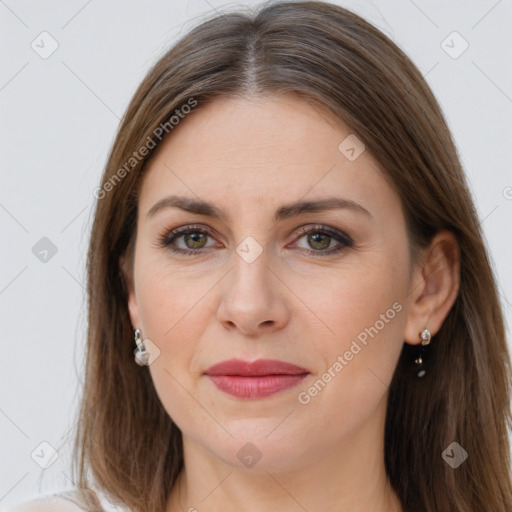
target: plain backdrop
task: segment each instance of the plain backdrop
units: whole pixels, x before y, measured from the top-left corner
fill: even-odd
[[[73,436],[85,329],[84,312],[84,268],[95,190],[120,118],[135,89],[153,62],[179,37],[206,16],[256,2],[223,3],[219,0],[100,1],[96,0],[46,1],[0,0],[0,143],[1,151],[0,220],[2,232],[0,247],[0,376],[0,508],[54,490],[70,487],[69,454]],[[512,46],[512,2],[508,0],[439,1],[414,0],[350,1],[337,2],[366,18],[394,40],[415,62],[438,98],[453,134],[472,189],[487,242],[500,285],[500,292],[509,334],[512,315],[511,223],[512,217],[511,129],[512,101],[512,75],[510,53]],[[58,450],[58,459],[45,470],[40,465],[50,462],[51,446]]]

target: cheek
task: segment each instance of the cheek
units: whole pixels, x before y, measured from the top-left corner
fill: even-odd
[[[307,314],[307,318],[311,318],[311,328],[314,320],[319,326],[319,336],[311,338],[318,343],[317,352],[326,354],[332,359],[333,355],[349,349],[351,341],[361,334],[360,339],[364,342],[366,329],[375,328],[380,332],[375,333],[375,329],[370,329],[376,338],[383,344],[401,338],[401,330],[404,324],[400,312],[405,309],[404,299],[407,292],[407,271],[408,265],[406,250],[368,250],[363,253],[351,255],[337,269],[331,268],[312,276],[296,274],[297,281],[294,286],[300,293],[301,300],[315,316]]]
[[[169,381],[170,375],[174,376],[184,387],[203,370],[196,361],[201,360],[203,348],[200,342],[203,338],[205,329],[216,313],[212,299],[215,285],[218,281],[218,277],[207,273],[195,278],[169,268],[164,262],[144,263],[145,272],[141,272],[137,292],[143,335],[151,340],[160,349],[160,355],[151,366],[157,380]]]
[[[164,269],[144,273],[139,283],[138,298],[144,337],[150,339],[160,350],[159,357],[148,367],[157,394],[164,408],[180,428],[188,429],[186,422],[190,416],[192,383],[197,371],[194,365],[199,349],[198,344],[212,311],[207,309],[206,295],[211,286],[198,280],[188,280]]]
[[[323,439],[324,448],[327,452],[332,443],[339,442],[362,430],[364,426],[377,411],[382,414],[385,398],[403,345],[402,336],[404,326],[402,305],[390,297],[380,296],[380,300],[366,298],[357,304],[345,302],[346,308],[332,325],[335,335],[321,339],[314,338],[315,347],[314,352],[321,355],[325,365],[306,385],[297,390],[298,417],[307,425],[308,437]]]
[[[332,276],[321,295],[318,290],[311,294],[311,287],[305,302],[309,300],[329,329],[323,329],[324,336],[311,336],[314,352],[322,355],[323,366],[310,387],[301,388],[304,393],[300,402],[325,421],[331,421],[332,407],[341,408],[353,415],[349,423],[363,421],[374,409],[387,391],[403,345],[403,336],[406,320],[404,299],[407,288],[407,257],[399,250],[386,252],[381,251],[366,255],[364,266],[359,262]],[[349,427],[346,418],[340,418],[340,428]],[[303,290],[309,289],[304,285]]]
[[[198,278],[192,278],[167,265],[155,257],[153,261],[143,261],[139,280],[136,284],[138,302],[145,336],[151,337],[155,343],[160,343],[170,348],[174,345],[191,345],[186,341],[194,339],[193,332],[200,327],[202,317],[206,320],[205,304],[208,302],[204,299],[214,283],[213,279],[206,276]]]

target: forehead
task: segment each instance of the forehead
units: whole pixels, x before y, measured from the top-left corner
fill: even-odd
[[[261,200],[282,202],[283,197],[290,199],[315,198],[327,195],[343,195],[352,200],[376,206],[400,200],[384,178],[382,169],[374,157],[365,149],[356,159],[349,159],[339,147],[345,140],[352,141],[354,136],[344,122],[295,95],[289,94],[277,97],[219,98],[199,106],[179,123],[161,145],[148,166],[142,185],[140,197],[140,210],[146,213],[157,200],[167,193],[205,197],[223,204],[232,203],[240,207],[253,201]]]

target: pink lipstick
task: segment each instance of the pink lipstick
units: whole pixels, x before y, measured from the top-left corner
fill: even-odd
[[[295,386],[308,375],[309,371],[293,364],[277,360],[261,359],[251,362],[236,359],[232,359],[214,365],[205,371],[205,375],[222,391],[239,398],[254,399],[264,398]]]

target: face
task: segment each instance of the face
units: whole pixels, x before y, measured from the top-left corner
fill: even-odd
[[[248,441],[254,445],[243,449],[263,454],[257,470],[277,470],[305,465],[343,447],[378,424],[382,428],[388,387],[404,341],[410,266],[407,234],[400,199],[384,178],[382,170],[369,151],[350,150],[350,129],[292,94],[273,99],[241,98],[217,99],[193,112],[172,132],[150,163],[140,189],[137,232],[129,298],[129,310],[133,328],[140,328],[149,348],[157,346],[159,353],[149,367],[155,389],[166,411],[182,431],[185,442],[230,465],[243,467],[239,451]],[[249,377],[214,377],[205,374],[214,364],[234,358],[250,362],[264,358],[294,364],[302,369],[299,376]],[[191,200],[211,205],[210,209],[187,208]],[[293,205],[305,202],[321,203],[300,208]],[[279,365],[274,373],[285,372]]]

